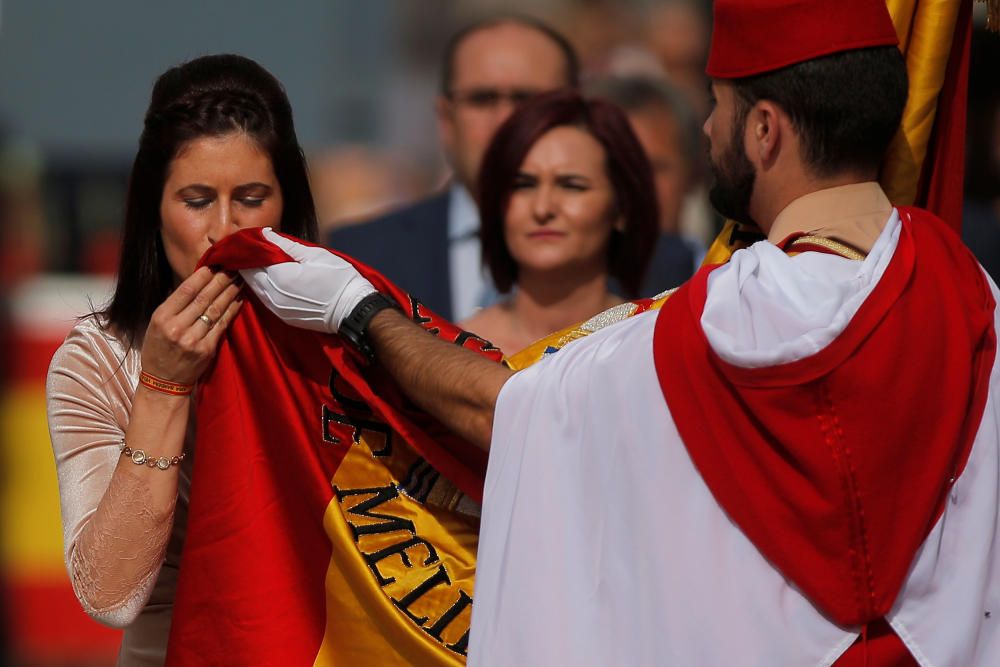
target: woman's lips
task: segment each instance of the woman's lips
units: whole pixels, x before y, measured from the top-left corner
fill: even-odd
[[[527,236],[532,239],[560,238],[567,235],[563,232],[551,230],[546,230],[542,231],[530,232]]]

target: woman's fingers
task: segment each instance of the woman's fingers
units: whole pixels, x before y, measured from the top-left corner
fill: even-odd
[[[208,332],[205,338],[205,343],[214,351],[229,325],[238,313],[244,302],[242,298],[236,298],[230,302],[216,323]]]
[[[216,276],[208,267],[202,267],[197,270],[170,293],[158,309],[168,318],[182,312]]]
[[[202,287],[200,291],[193,296],[188,303],[177,315],[178,321],[181,326],[204,325],[203,321],[198,320],[203,314],[214,323],[221,316],[228,304],[238,292],[241,282],[237,283],[239,278],[238,274],[229,274],[221,271],[214,274],[209,282]],[[228,289],[228,298],[224,299],[224,303],[216,304],[221,295],[227,294]]]
[[[205,266],[197,270],[180,284],[154,312],[150,322],[152,330],[159,330],[167,340],[178,342],[184,339],[192,340],[192,325],[196,323],[204,326],[204,322],[199,321],[216,299],[238,278],[238,274],[229,274],[222,272],[213,272]],[[215,318],[211,313],[205,316],[213,322],[225,309],[228,302],[217,309]],[[200,339],[204,335],[204,331],[200,331],[194,340]]]
[[[191,326],[197,333],[203,336],[215,328],[229,308],[239,295],[242,283],[234,282],[221,291],[206,308],[202,314],[196,317]]]
[[[229,310],[239,293],[242,283],[237,274],[214,273],[207,269],[200,269],[180,284],[152,315],[143,349],[143,363],[161,372],[149,371],[169,379],[188,378],[182,381],[192,381],[197,378],[207,361],[214,353],[217,335],[210,344],[204,339],[217,328],[217,323]]]

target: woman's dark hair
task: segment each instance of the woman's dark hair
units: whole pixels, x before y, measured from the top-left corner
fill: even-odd
[[[154,310],[163,302],[173,287],[173,274],[165,254],[160,233],[160,204],[169,164],[187,142],[203,137],[216,137],[239,131],[249,136],[269,155],[283,198],[281,231],[313,242],[318,238],[316,217],[303,154],[294,131],[291,106],[279,81],[255,61],[236,55],[210,55],[169,69],[156,80],[129,180],[117,284],[112,300],[101,313],[107,325],[126,338],[129,347],[138,344]]]
[[[659,215],[650,164],[623,111],[611,103],[597,98],[586,98],[572,90],[560,90],[536,96],[519,107],[497,131],[484,156],[478,185],[483,261],[489,268],[496,286],[502,292],[509,291],[518,278],[518,267],[507,246],[504,233],[506,213],[514,185],[522,163],[533,145],[548,131],[561,126],[579,127],[593,136],[602,146],[606,155],[605,167],[614,190],[616,210],[625,223],[624,232],[612,231],[608,254],[608,274],[617,279],[629,298],[636,296],[655,246]]]

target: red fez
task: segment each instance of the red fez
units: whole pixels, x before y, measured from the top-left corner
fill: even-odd
[[[854,49],[898,44],[898,39],[885,0],[715,0],[712,42],[706,73],[712,78],[723,79],[740,78],[764,73],[823,56]]]

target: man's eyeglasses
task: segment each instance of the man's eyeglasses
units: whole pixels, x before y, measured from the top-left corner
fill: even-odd
[[[494,88],[471,88],[466,90],[452,90],[448,92],[447,98],[457,104],[463,104],[475,109],[487,110],[496,108],[504,101],[516,106],[537,95],[541,91],[526,89],[516,89],[502,90]]]

